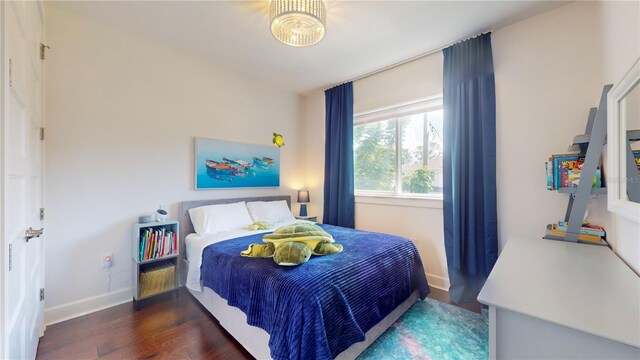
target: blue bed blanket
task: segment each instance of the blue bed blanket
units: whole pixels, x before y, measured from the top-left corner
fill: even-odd
[[[278,266],[271,258],[263,259],[242,257],[239,253],[253,243],[260,243],[264,233],[223,241],[204,248],[201,276],[204,286],[211,288],[231,305],[239,308],[247,315],[248,323],[263,329],[270,334],[269,346],[273,359],[332,359],[353,344],[365,340],[365,333],[409,297],[412,292],[419,289],[422,300],[428,295],[429,290],[420,256],[414,244],[405,238],[384,234],[367,232],[327,225],[319,225],[334,237],[336,242],[344,246],[344,252],[323,256],[314,256],[305,264],[293,267]]]

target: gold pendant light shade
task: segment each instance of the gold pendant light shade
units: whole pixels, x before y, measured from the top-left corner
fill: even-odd
[[[323,0],[272,0],[270,6],[270,13],[271,31],[274,37],[285,44],[297,47],[301,47],[313,45],[319,42],[325,36],[326,16],[326,8]]]

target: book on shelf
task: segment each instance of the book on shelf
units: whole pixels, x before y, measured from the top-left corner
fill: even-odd
[[[605,236],[605,232],[603,228],[597,225],[593,225],[588,223],[583,223],[585,224],[582,224],[580,232],[584,234],[594,235],[598,236],[603,237]],[[567,229],[568,223],[563,221],[558,221],[557,225],[557,229],[561,231],[566,231]]]
[[[639,174],[640,174],[640,150],[634,150],[633,152],[634,158]]]
[[[580,182],[580,177],[585,158],[585,154],[577,154],[559,154],[550,156],[546,162],[547,184],[547,190],[557,190],[561,188],[577,188]],[[601,172],[600,168],[598,168],[594,177],[592,188],[599,188],[603,186]]]
[[[178,248],[177,235],[176,233],[165,228],[148,228],[141,231],[139,243],[140,243],[140,249],[139,260],[144,261],[158,259],[167,256],[178,254]]]
[[[554,180],[554,171],[552,157],[549,157],[547,162],[545,163],[546,167],[547,175],[547,190],[551,190],[550,191],[555,189]]]
[[[603,236],[587,233],[583,233],[582,228],[580,233],[577,238],[582,241],[587,241],[596,243],[600,243],[604,241]],[[560,224],[550,224],[547,228],[547,235],[550,235],[564,238],[566,235],[566,226],[563,231],[559,225]]]

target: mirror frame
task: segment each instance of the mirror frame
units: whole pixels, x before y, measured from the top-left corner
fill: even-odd
[[[608,94],[607,139],[607,165],[608,169],[607,180],[608,194],[607,198],[608,210],[635,222],[640,224],[640,203],[632,202],[628,200],[626,195],[627,189],[627,184],[626,180],[627,176],[626,165],[626,119],[620,111],[620,103],[628,93],[632,91],[635,86],[640,86],[640,59],[638,59],[631,68],[617,84],[612,88]]]

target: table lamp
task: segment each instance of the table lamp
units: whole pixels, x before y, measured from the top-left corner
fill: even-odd
[[[307,208],[306,203],[310,202],[309,190],[299,190],[298,193],[297,200],[299,204],[300,202],[300,211],[299,216],[303,217],[307,216]]]

